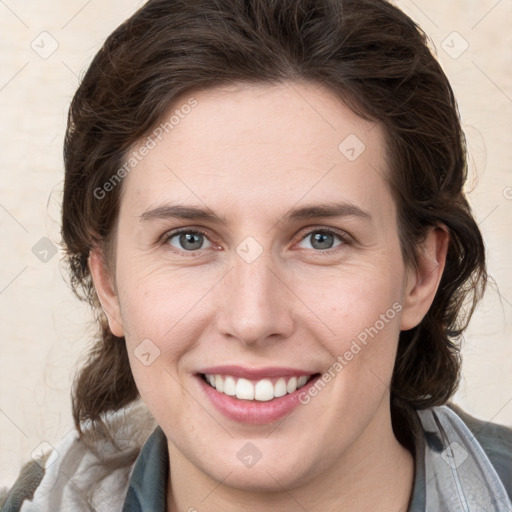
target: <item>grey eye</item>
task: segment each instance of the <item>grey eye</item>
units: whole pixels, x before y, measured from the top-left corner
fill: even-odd
[[[169,235],[168,242],[169,244],[178,249],[189,251],[193,251],[201,249],[204,249],[203,244],[207,240],[206,236],[202,233],[195,231],[183,231],[170,236]]]
[[[324,230],[315,230],[306,235],[301,242],[308,241],[310,242],[310,247],[305,247],[320,250],[327,250],[340,245],[343,241],[339,235],[333,232]],[[334,242],[336,238],[341,241],[338,244],[334,245]]]

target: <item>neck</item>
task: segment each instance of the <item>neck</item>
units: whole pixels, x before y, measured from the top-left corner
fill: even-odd
[[[169,445],[171,466],[167,497],[167,512],[201,512],[206,509],[210,512],[238,512],[243,507],[244,512],[260,512],[271,510],[278,512],[289,512],[301,509],[311,512],[329,511],[364,512],[371,510],[398,512],[407,512],[414,481],[414,459],[411,453],[398,442],[393,433],[388,406],[379,412],[353,445],[341,456],[334,467],[329,467],[316,477],[291,489],[274,492],[254,492],[228,486],[229,475],[224,482],[217,482],[187,460],[176,447]]]

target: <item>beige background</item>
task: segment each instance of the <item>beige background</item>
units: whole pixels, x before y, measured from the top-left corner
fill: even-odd
[[[58,254],[47,253],[45,263],[35,256],[31,249],[44,237],[59,243],[59,205],[63,180],[62,147],[67,108],[81,75],[107,35],[142,3],[131,0],[79,0],[63,1],[7,0],[0,2],[0,137],[2,150],[0,154],[0,325],[2,354],[0,363],[0,484],[11,485],[22,464],[41,443],[55,444],[72,428],[69,394],[71,381],[79,358],[84,356],[92,323],[88,310],[74,298],[63,279]],[[489,270],[496,283],[478,309],[464,343],[463,379],[455,401],[477,416],[512,426],[512,256],[512,137],[512,0],[402,0],[396,3],[418,22],[433,40],[440,60],[450,79],[457,95],[472,157],[469,197],[488,246]],[[48,54],[58,44],[53,54]]]

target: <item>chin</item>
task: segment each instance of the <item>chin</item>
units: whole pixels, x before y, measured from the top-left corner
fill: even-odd
[[[233,462],[226,464],[225,456],[221,455],[219,464],[203,469],[209,473],[210,477],[223,484],[241,491],[246,491],[258,493],[265,493],[281,492],[285,490],[291,490],[305,483],[314,477],[313,467],[306,467],[304,460],[290,460],[284,461],[273,457],[263,461],[263,457],[251,467],[246,467],[235,457]]]
[[[247,491],[261,494],[276,493],[292,489],[298,486],[303,479],[296,472],[294,467],[278,469],[274,466],[268,469],[263,467],[259,469],[254,468],[243,469],[237,468],[224,480],[224,484],[236,489],[243,491]]]

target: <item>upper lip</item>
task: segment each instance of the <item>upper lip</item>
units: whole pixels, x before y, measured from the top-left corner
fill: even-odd
[[[314,372],[294,368],[282,367],[250,368],[236,365],[223,365],[204,368],[197,372],[203,374],[225,375],[252,380],[257,380],[267,378],[294,376],[309,376],[314,374]]]

